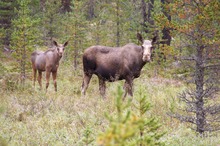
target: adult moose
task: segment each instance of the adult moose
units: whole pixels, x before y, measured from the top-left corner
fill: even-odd
[[[153,44],[156,40],[156,36],[151,40],[143,40],[142,36],[138,32],[137,36],[138,40],[143,44],[141,46],[135,45],[137,44],[130,43],[122,47],[117,47],[97,46],[93,46],[86,49],[83,55],[83,66],[84,76],[82,86],[82,94],[85,95],[88,85],[93,74],[97,75],[99,80],[99,88],[101,96],[105,98],[105,94],[106,86],[105,81],[113,82],[117,80],[125,80],[124,87],[125,90],[124,99],[127,94],[133,96],[133,82],[134,78],[139,78],[141,70],[144,65],[151,60],[151,56]]]
[[[52,77],[53,77],[55,91],[57,91],[57,84],[56,80],[57,76],[57,71],[59,66],[59,62],[62,57],[64,50],[68,43],[68,41],[63,44],[59,44],[55,41],[53,41],[54,48],[51,48],[44,52],[42,51],[34,51],[31,55],[31,59],[33,72],[34,78],[34,87],[35,85],[37,70],[39,75],[38,78],[38,82],[40,86],[40,89],[42,89],[42,81],[41,83],[42,76],[42,72],[46,71],[46,91],[49,85],[50,74],[52,73]]]

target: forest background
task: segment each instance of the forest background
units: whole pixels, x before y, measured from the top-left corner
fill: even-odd
[[[220,144],[219,126],[220,116],[219,89],[220,51],[219,47],[220,43],[220,4],[218,0],[110,0],[18,0],[14,1],[0,0],[0,6],[0,88],[1,98],[0,109],[0,145],[198,145],[211,146]],[[109,83],[107,89],[107,99],[102,99],[98,92],[98,82],[96,77],[92,79],[86,97],[81,97],[80,88],[83,76],[81,58],[84,50],[91,45],[122,46],[131,42],[138,44],[136,33],[141,33],[147,40],[157,36],[157,43],[154,51],[153,62],[149,63],[143,68],[141,77],[135,80],[134,98],[127,97],[125,101],[121,100],[123,82]],[[34,89],[32,82],[32,72],[30,60],[30,54],[35,50],[45,50],[52,45],[52,39],[62,43],[68,40],[69,42],[62,59],[58,73],[58,93],[53,92],[52,81],[47,93],[39,90],[37,85]]]

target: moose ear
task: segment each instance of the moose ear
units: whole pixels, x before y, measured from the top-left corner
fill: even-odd
[[[53,41],[53,44],[56,46],[58,46],[58,43],[55,41]]]
[[[66,47],[68,45],[68,41],[64,43],[64,47]]]
[[[141,34],[139,33],[137,33],[137,38],[142,44],[143,42],[143,38]]]

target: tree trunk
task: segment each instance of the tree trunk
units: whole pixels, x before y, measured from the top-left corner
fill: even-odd
[[[42,12],[45,12],[45,6],[46,0],[40,0],[40,8]]]
[[[119,11],[119,0],[117,0],[116,11],[116,18],[117,16],[116,20],[117,18],[116,23],[116,30],[117,28],[116,33],[116,46],[119,47],[120,43],[120,27],[119,29],[120,25],[120,21],[119,23],[120,19],[119,16],[120,18]]]
[[[77,70],[77,64],[78,50],[78,40],[77,42],[78,38],[77,39],[78,35],[77,37],[77,31],[78,23],[76,20],[75,22],[74,26],[75,24],[74,29],[75,29],[74,34],[74,39],[75,37],[74,42],[74,56],[73,54],[74,58],[73,57],[74,61],[73,59],[74,70]]]
[[[54,35],[54,31],[52,27],[53,21],[54,23],[54,19],[55,18],[51,17],[49,19],[49,26],[50,26],[48,30],[50,30],[48,32],[48,36],[50,40],[50,42],[52,42]]]
[[[170,46],[171,42],[170,29],[169,27],[164,27],[162,31],[163,34],[162,39],[163,40],[162,44],[166,44],[166,45]],[[163,7],[163,12],[165,16],[166,16],[169,21],[171,21],[171,16],[167,13],[165,9]],[[170,3],[169,0],[161,0],[161,2],[164,6],[165,2],[166,4]]]
[[[148,16],[147,18],[146,7],[147,7],[146,4],[145,0],[141,0],[141,11],[143,22],[143,24],[144,26],[147,21],[147,20]]]
[[[88,12],[87,16],[88,14],[88,19],[91,20],[95,17],[95,2],[94,1],[96,0],[89,0],[88,5],[88,10],[87,14]]]
[[[21,83],[22,87],[24,87],[25,83],[26,73],[26,47],[24,44],[23,49],[24,50],[20,53],[22,53],[21,64],[21,75],[20,73]]]
[[[26,39],[25,28],[23,25],[22,32],[24,32],[23,37],[23,45],[21,49],[21,58],[20,63],[21,69],[20,74],[21,84],[23,88],[25,84],[26,71],[26,67],[25,69],[26,65]]]
[[[78,53],[78,49],[75,48],[74,51],[74,70],[77,70],[78,66],[78,60],[77,62]]]
[[[196,58],[197,56],[196,63],[195,77],[196,91],[196,101],[197,99],[196,106],[196,120],[197,130],[195,130],[201,134],[204,132],[204,128],[206,120],[205,118],[204,105],[203,95],[204,89],[203,90],[204,80],[204,74],[203,60],[203,55],[204,47],[203,46],[199,46],[201,47],[197,48],[197,53]]]
[[[78,66],[78,60],[77,62],[78,54],[78,47],[76,46],[79,46],[76,40],[74,42],[74,58],[73,62],[74,66],[74,70],[77,70]]]
[[[63,13],[70,12],[71,12],[71,0],[62,0],[62,11]]]
[[[150,17],[152,16],[151,13],[154,7],[154,0],[150,0],[148,3],[148,11],[147,18],[148,22],[152,27],[154,24],[154,20]]]

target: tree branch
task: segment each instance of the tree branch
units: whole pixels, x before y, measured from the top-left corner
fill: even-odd
[[[212,105],[214,106],[210,106],[205,109],[205,112],[211,114],[211,115],[220,114],[220,105]]]
[[[189,122],[193,124],[196,124],[196,119],[193,117],[189,116],[185,116],[178,114],[174,113],[176,114],[172,113],[166,113],[171,117],[176,118],[180,120],[181,121],[185,122]]]

